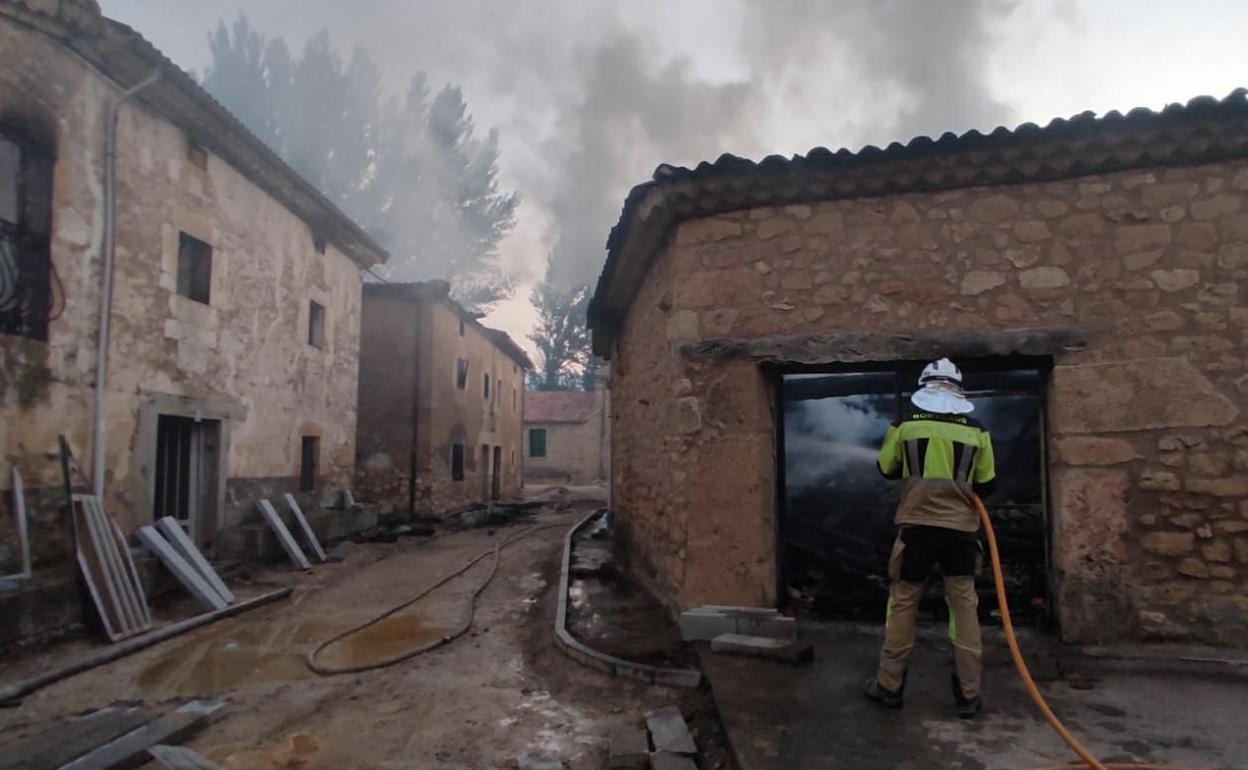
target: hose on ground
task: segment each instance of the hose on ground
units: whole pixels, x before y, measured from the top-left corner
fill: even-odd
[[[320,675],[329,675],[364,672],[391,666],[449,644],[469,631],[474,621],[477,600],[496,575],[503,549],[538,532],[549,529],[567,527],[566,522],[533,526],[496,542],[493,548],[482,552],[457,569],[442,577],[413,597],[389,609],[365,622],[352,627],[317,644],[306,656],[305,663],[310,670]],[[492,556],[492,563],[486,576],[469,596],[462,623],[445,636],[402,652],[361,664],[337,667],[319,663],[317,658],[325,649],[338,642],[386,619],[409,607],[463,574],[483,560]]]
[[[972,495],[973,503],[977,509],[987,537],[995,589],[1005,637],[1015,666],[1029,696],[1050,726],[1083,763],[1032,769],[1035,770],[1077,770],[1082,767],[1098,770],[1177,770],[1173,767],[1143,763],[1102,763],[1072,735],[1051,709],[1036,685],[1022,656],[1012,622],[1005,592],[1002,568],[994,530],[987,510],[978,495]]]

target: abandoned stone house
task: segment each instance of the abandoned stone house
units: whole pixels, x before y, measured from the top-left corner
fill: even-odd
[[[963,364],[970,393],[998,448],[998,473],[1006,485],[986,501],[1004,532],[1017,595],[1071,641],[1172,637],[1241,644],[1248,629],[1248,418],[1240,405],[1248,384],[1248,102],[1242,89],[1220,101],[1206,96],[1156,112],[1140,110],[929,139],[856,152],[815,149],[804,157],[770,157],[758,164],[730,156],[690,169],[659,166],[653,180],[633,189],[608,243],[608,258],[589,311],[596,352],[611,360],[613,506],[634,568],[677,608],[713,603],[771,606],[816,597],[835,609],[837,595],[883,598],[893,490],[873,469],[878,439],[905,402],[923,361],[946,355]]]
[[[360,495],[385,513],[428,516],[518,495],[522,484],[521,440],[525,374],[532,366],[526,354],[506,333],[483,326],[476,317],[450,298],[445,281],[406,284],[366,284],[364,294],[358,397],[359,428],[356,464],[356,486]]]
[[[51,580],[63,564],[72,584],[72,534],[63,512],[57,434],[64,434],[125,533],[166,514],[183,520],[200,545],[227,554],[243,547],[236,527],[253,515],[257,498],[295,492],[309,505],[352,482],[362,270],[387,258],[379,246],[134,30],[103,17],[93,0],[27,3],[0,1],[0,412],[5,487],[10,464],[19,465],[27,486],[36,572]]]
[[[592,484],[607,479],[607,395],[604,376],[596,378],[596,387],[590,391],[530,391],[526,397],[524,419],[525,441],[524,471],[526,483]]]

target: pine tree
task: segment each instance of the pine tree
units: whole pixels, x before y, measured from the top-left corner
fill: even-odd
[[[544,281],[534,288],[531,299],[539,314],[538,324],[528,337],[538,349],[539,359],[538,369],[532,378],[534,387],[539,390],[592,390],[597,363],[592,355],[590,334],[586,322],[590,293],[587,286],[578,286],[562,290],[554,281],[554,260],[549,258]]]

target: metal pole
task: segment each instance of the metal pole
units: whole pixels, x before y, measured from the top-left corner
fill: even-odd
[[[103,279],[101,297],[99,335],[96,360],[96,370],[92,470],[94,494],[104,503],[106,424],[107,363],[116,248],[116,153],[118,116],[122,105],[161,77],[159,71],[153,71],[147,78],[125,91],[109,105],[106,119],[104,201],[104,234]]]

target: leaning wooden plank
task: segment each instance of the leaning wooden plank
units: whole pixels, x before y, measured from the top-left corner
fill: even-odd
[[[124,568],[136,597],[136,603],[144,629],[150,628],[151,624],[150,608],[129,547],[114,517],[108,516],[107,521],[110,526],[113,537],[123,561]]]
[[[133,767],[146,761],[148,748],[159,743],[177,743],[206,726],[211,716],[223,707],[224,703],[216,701],[191,701],[114,740],[63,766],[63,770],[114,770],[125,767]]]
[[[137,630],[146,630],[150,625],[150,615],[145,596],[132,559],[129,547],[113,517],[107,514],[97,497],[94,504],[95,514],[100,525],[110,558],[113,562],[124,596],[130,607]]]
[[[110,597],[116,604],[121,623],[119,630],[125,633],[139,625],[139,620],[123,588],[124,580],[120,566],[113,551],[111,533],[107,531],[98,514],[98,501],[93,495],[79,495],[82,504],[83,516],[108,587]]]
[[[180,746],[158,745],[149,748],[148,753],[161,764],[170,770],[223,770],[220,765],[212,762],[196,752],[188,748]]]
[[[220,610],[230,604],[208,584],[203,578],[153,526],[146,525],[139,528],[139,537],[147,548],[152,552],[192,595],[212,610]]]
[[[86,508],[89,519],[94,527],[95,534],[103,557],[117,590],[123,612],[127,620],[127,634],[142,631],[146,624],[143,619],[144,611],[140,607],[130,575],[126,570],[123,557],[109,519],[103,510],[98,497],[88,496],[86,502]],[[121,547],[126,547],[123,541]]]
[[[327,557],[294,496],[290,493],[285,493],[284,498],[302,532],[307,543],[317,558],[319,562],[323,563],[327,561]]]
[[[58,724],[44,731],[24,739],[0,746],[0,770],[53,770],[88,753],[96,748],[149,722],[154,715],[142,709],[133,707],[107,707],[80,718]]]
[[[310,570],[310,565],[305,555],[293,538],[290,532],[268,499],[260,499],[259,506],[262,514],[269,526],[275,533],[284,550],[299,569],[304,570]]]
[[[85,511],[84,495],[75,493],[72,500],[73,520],[75,524],[77,559],[90,593],[100,616],[106,634],[112,642],[125,637],[126,623],[120,609],[115,587],[104,565],[95,540],[92,527]]]
[[[16,700],[56,682],[107,663],[117,660],[168,639],[218,620],[237,615],[286,597],[293,591],[290,587],[284,587],[238,603],[219,611],[206,613],[162,627],[154,631],[129,639],[77,660],[61,668],[41,673],[33,677],[0,687],[0,704],[9,704]]]
[[[199,573],[214,590],[218,594],[228,603],[232,603],[236,598],[200,551],[191,540],[179,523],[173,517],[164,517],[157,522],[157,527],[169,542]]]

